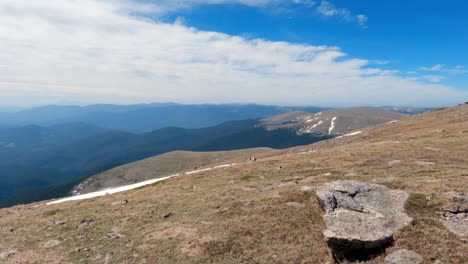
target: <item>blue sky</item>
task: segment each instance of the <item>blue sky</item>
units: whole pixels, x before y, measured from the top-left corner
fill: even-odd
[[[373,60],[377,63],[385,63],[385,68],[400,71],[401,76],[410,76],[439,75],[445,77],[439,82],[451,84],[462,89],[468,89],[467,80],[468,73],[450,74],[449,70],[468,63],[468,2],[456,0],[442,1],[423,1],[385,0],[380,1],[360,0],[349,1],[349,0],[326,1],[338,9],[345,9],[355,16],[362,13],[369,20],[363,25],[354,19],[346,19],[339,15],[327,16],[320,13],[317,9],[323,1],[312,1],[316,3],[310,6],[291,3],[280,5],[273,4],[262,7],[253,7],[240,4],[210,5],[202,5],[166,15],[164,18],[167,22],[181,17],[187,25],[203,30],[224,32],[228,34],[245,36],[251,38],[261,38],[278,41],[284,41],[317,45],[337,46],[350,55]],[[443,64],[447,71],[430,71],[421,69]]]
[[[468,101],[468,4],[463,1],[339,0],[116,0],[109,1],[89,0],[76,1],[68,0],[5,0],[0,3],[0,58],[0,105],[34,105],[61,102],[111,103],[133,103],[167,101],[187,103],[261,103],[265,104],[342,106],[365,105],[404,105],[427,106],[450,105]]]

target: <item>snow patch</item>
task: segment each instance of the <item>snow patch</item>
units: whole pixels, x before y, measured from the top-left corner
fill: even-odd
[[[393,124],[398,122],[398,120],[394,120],[387,123],[388,124]]]
[[[323,124],[323,121],[321,120],[320,119],[319,123],[313,125],[310,129],[313,129],[322,124]]]
[[[345,137],[357,135],[362,133],[362,131],[357,131],[355,132],[349,133],[344,135]]]
[[[109,194],[113,194],[126,191],[131,190],[138,188],[156,183],[162,181],[178,176],[180,175],[178,174],[174,174],[176,175],[172,175],[156,179],[145,181],[138,183],[130,185],[113,188],[108,189],[90,193],[69,197],[57,200],[47,203],[47,205],[59,204],[64,202],[82,200],[89,199],[97,197],[104,196]]]
[[[321,120],[320,119],[319,123],[312,125],[314,126],[304,128],[304,133],[311,133],[313,129],[322,124],[323,124],[323,121]]]
[[[223,165],[215,166],[214,169],[223,168],[229,167],[233,165],[231,164],[225,164]]]
[[[331,121],[331,125],[328,131],[328,134],[332,134],[330,133],[335,129],[335,125],[337,124],[335,124],[337,117],[334,117]]]

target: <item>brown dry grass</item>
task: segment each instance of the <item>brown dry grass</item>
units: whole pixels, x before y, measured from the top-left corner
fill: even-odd
[[[299,191],[302,185],[317,185],[339,179],[349,179],[377,183],[408,191],[411,195],[408,205],[408,212],[415,220],[413,225],[402,230],[395,236],[396,242],[387,252],[402,248],[411,249],[423,255],[426,263],[432,263],[437,259],[445,263],[467,263],[468,244],[450,233],[440,223],[435,212],[446,201],[443,194],[450,191],[468,191],[468,105],[459,107],[406,118],[396,124],[383,125],[368,129],[358,136],[342,138],[278,152],[277,156],[264,158],[254,163],[244,163],[237,166],[173,179],[140,189],[97,199],[46,206],[42,203],[0,210],[0,248],[5,249],[16,249],[21,252],[9,260],[20,259],[22,263],[43,263],[37,256],[44,256],[58,263],[104,263],[106,256],[112,256],[112,263],[325,263],[331,261],[322,238],[322,213],[314,198]],[[115,239],[102,239],[106,235],[117,229],[126,237]],[[50,240],[63,241],[57,247],[45,249],[39,245]],[[94,224],[81,229],[77,228],[82,219],[94,219]],[[305,209],[288,206],[288,202],[306,203]],[[124,199],[129,201],[127,205],[110,206],[113,202]],[[49,225],[52,220],[65,220],[65,225]],[[381,255],[370,263],[379,263],[384,259]],[[401,163],[389,163],[395,160]],[[297,154],[304,151],[313,152]]]

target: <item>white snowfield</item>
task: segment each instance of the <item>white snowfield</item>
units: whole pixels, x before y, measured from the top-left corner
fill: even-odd
[[[329,129],[328,134],[332,134],[331,133],[335,128],[335,124],[337,117],[334,117],[331,121],[331,125]]]
[[[129,185],[113,188],[103,190],[89,193],[80,195],[73,196],[57,200],[47,203],[47,205],[51,205],[71,201],[75,201],[89,199],[102,196],[118,193],[131,190],[138,188],[156,183],[162,181],[175,177],[180,176],[180,174],[175,174],[168,176],[159,178],[145,181]],[[208,171],[215,169],[230,167],[236,165],[236,162],[231,164],[226,164],[217,166],[213,168],[206,168],[198,170],[186,172],[185,175],[189,175],[198,173]]]
[[[179,174],[175,174],[175,175],[168,176],[160,178],[137,183],[130,185],[113,188],[103,190],[80,195],[73,196],[57,200],[47,203],[47,205],[49,205],[61,203],[71,201],[83,200],[103,196],[110,194],[113,194],[122,192],[138,188],[156,183],[165,180],[178,176],[179,176]]]
[[[388,124],[393,124],[398,122],[398,120],[394,120],[387,123]]]

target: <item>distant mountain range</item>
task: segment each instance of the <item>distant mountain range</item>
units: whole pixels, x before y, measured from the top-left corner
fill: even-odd
[[[227,121],[240,120],[260,118],[277,115],[291,111],[300,110],[312,113],[318,112],[327,109],[319,107],[290,107],[255,105],[251,104],[245,105],[185,105],[169,103],[163,103],[159,104],[117,105],[65,106],[57,106],[53,105],[29,109],[16,112],[0,112],[0,126],[21,126],[33,124],[43,126],[48,126],[66,123],[84,123],[104,128],[129,132],[134,133],[143,133],[166,127],[199,128],[217,125]]]

